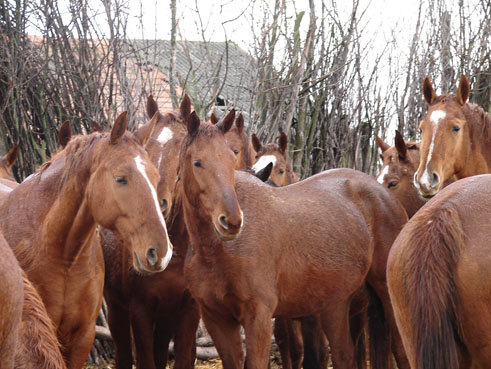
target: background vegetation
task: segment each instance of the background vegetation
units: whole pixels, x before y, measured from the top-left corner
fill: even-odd
[[[456,2],[439,0],[420,0],[417,16],[409,27],[394,25],[393,36],[380,48],[380,35],[374,33],[366,8],[357,0],[353,0],[348,11],[341,11],[334,0],[309,0],[309,11],[296,11],[294,1],[278,0],[252,0],[250,7],[262,11],[250,12],[252,41],[249,50],[252,58],[244,58],[244,79],[238,88],[248,104],[240,107],[248,117],[247,129],[266,141],[274,140],[282,130],[288,134],[295,170],[303,177],[333,167],[351,167],[373,174],[378,166],[374,136],[391,137],[396,127],[408,138],[417,139],[417,127],[425,108],[420,91],[423,78],[429,75],[439,91],[453,91],[462,72],[469,77],[472,87],[471,99],[489,111],[491,82],[490,56],[491,2],[484,0],[460,0]],[[130,34],[127,25],[130,16],[126,0],[69,0],[63,12],[55,0],[0,0],[0,133],[4,150],[19,142],[21,149],[15,175],[21,181],[57,149],[57,129],[66,120],[77,134],[89,131],[94,120],[104,127],[111,123],[118,112],[128,109],[133,126],[141,113],[147,96],[162,87],[155,82],[155,71],[129,41],[136,36]],[[175,0],[170,0],[170,12],[164,16],[173,26],[167,85],[175,103],[179,98],[175,87],[180,84],[191,96],[202,116],[208,114],[222,91],[230,64],[226,53],[216,64],[206,52],[201,64],[215,64],[214,72],[207,76],[208,89],[197,89],[193,84],[201,78],[199,66],[191,67],[186,80],[175,74],[175,47],[180,35]],[[95,11],[103,13],[104,27],[95,21]],[[208,43],[202,22],[197,24],[202,30],[204,46]],[[237,100],[229,98],[225,103],[229,106],[237,105]]]

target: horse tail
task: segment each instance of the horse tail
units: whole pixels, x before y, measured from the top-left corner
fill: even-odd
[[[369,352],[371,367],[373,369],[386,369],[390,368],[391,357],[389,324],[385,316],[383,305],[373,288],[369,285],[366,286],[369,293],[368,317]]]
[[[405,232],[402,239],[408,247],[403,268],[404,288],[403,295],[410,296],[406,301],[413,329],[413,345],[416,349],[416,367],[422,369],[436,368],[457,369],[459,365],[459,359],[457,343],[460,327],[458,320],[458,305],[456,288],[454,280],[454,272],[463,242],[463,230],[461,221],[457,212],[449,203],[445,203],[435,211],[423,213],[431,215],[418,217],[416,221],[410,223],[411,227]]]
[[[41,298],[34,287],[29,281],[24,273],[23,279],[24,283],[24,298],[20,338],[21,344],[16,353],[15,363],[15,367],[34,367],[42,369],[66,369],[53,324],[47,313]]]

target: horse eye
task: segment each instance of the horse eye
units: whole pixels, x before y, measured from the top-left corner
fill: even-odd
[[[388,184],[388,188],[393,188],[397,186],[398,184],[398,182],[396,181],[392,181]]]
[[[279,174],[283,174],[285,172],[284,169],[280,169],[279,172]]]
[[[239,151],[239,150],[234,149],[233,151],[235,155],[238,155]]]
[[[127,182],[127,178],[124,176],[117,176],[113,179],[115,179],[116,183],[123,185],[125,185],[129,182]]]
[[[161,210],[161,211],[165,211],[167,207],[168,203],[166,199],[162,199],[160,204]]]
[[[198,168],[202,168],[202,165],[200,161],[194,161],[194,166]]]
[[[460,126],[455,126],[452,128],[452,132],[456,132],[460,131]]]

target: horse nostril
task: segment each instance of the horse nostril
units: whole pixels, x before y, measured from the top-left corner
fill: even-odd
[[[229,227],[226,220],[226,216],[225,215],[221,215],[219,218],[219,222],[221,226],[225,229],[228,229]]]
[[[439,183],[439,177],[435,171],[432,176],[431,186],[434,187]]]
[[[154,248],[150,248],[147,252],[146,257],[147,255],[147,259],[150,265],[153,266],[156,264],[158,259],[157,252]]]
[[[161,211],[163,212],[167,209],[168,203],[166,199],[162,199],[160,207],[161,207]]]

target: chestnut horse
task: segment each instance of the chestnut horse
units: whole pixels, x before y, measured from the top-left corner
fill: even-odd
[[[147,103],[147,116],[157,121],[146,147],[152,161],[158,168],[160,175],[157,192],[162,211],[169,223],[168,233],[174,247],[172,259],[165,271],[149,276],[142,275],[130,270],[130,260],[112,231],[104,229],[100,232],[106,266],[104,293],[108,308],[108,322],[115,345],[116,369],[132,368],[133,361],[131,337],[132,330],[135,344],[137,368],[153,369],[167,367],[169,340],[174,339],[175,368],[193,368],[195,357],[195,335],[199,321],[199,311],[185,284],[183,269],[188,243],[186,231],[183,223],[175,221],[176,213],[180,211],[180,204],[174,204],[174,189],[177,177],[178,158],[181,142],[187,131],[183,120],[190,114],[191,104],[186,94],[181,103],[179,112],[160,113],[153,97],[149,97]],[[149,122],[136,132],[137,136],[145,135],[150,126]]]
[[[423,85],[423,94],[426,101],[429,105],[427,113],[420,124],[421,136],[421,158],[419,167],[414,179],[415,185],[424,197],[431,197],[438,193],[446,181],[455,176],[457,180],[466,177],[491,172],[491,117],[480,107],[474,104],[466,103],[470,93],[470,87],[468,79],[462,74],[456,94],[446,94],[437,96],[428,77],[425,78]]]
[[[419,193],[417,189],[414,185],[414,176],[420,163],[419,146],[417,143],[410,141],[405,141],[399,131],[396,131],[394,146],[390,146],[377,136],[376,139],[377,144],[382,152],[380,156],[382,160],[383,164],[379,174],[376,180],[381,184],[399,200],[405,209],[409,218],[410,218],[427,202]]]
[[[11,168],[15,163],[17,159],[18,155],[18,145],[14,145],[8,152],[8,153],[0,158],[0,189],[4,190],[8,190],[8,188],[14,188],[18,185],[14,177],[13,177]]]
[[[243,367],[243,354],[240,333],[241,324],[245,328],[248,369],[265,368],[268,364],[268,356],[272,333],[271,318],[277,316],[290,318],[321,314],[323,329],[330,342],[334,368],[353,368],[355,364],[354,352],[349,330],[349,309],[352,297],[365,283],[369,283],[382,302],[385,316],[390,328],[400,368],[408,368],[404,352],[396,329],[385,280],[386,260],[391,244],[407,220],[407,216],[402,206],[373,179],[363,173],[347,169],[327,171],[290,186],[275,188],[266,185],[246,172],[234,172],[236,158],[227,146],[224,134],[231,128],[231,123],[214,125],[201,122],[193,112],[188,120],[188,136],[183,143],[180,155],[178,191],[182,192],[184,216],[192,248],[192,256],[185,266],[185,272],[193,296],[199,303],[204,321],[221,357],[225,369]]]
[[[281,317],[275,318],[274,331],[275,339],[280,351],[282,364],[283,368],[288,369],[296,368],[300,369],[302,366],[306,369],[313,368],[327,368],[329,356],[327,342],[321,326],[320,316],[309,316],[294,320]],[[292,164],[287,151],[287,136],[283,131],[280,135],[278,144],[274,143],[263,145],[254,133],[252,136],[252,142],[256,155],[253,170],[256,174],[263,170],[266,165],[273,164],[272,173],[268,183],[277,187],[283,186],[298,182],[298,178],[292,168]]]
[[[66,368],[61,354],[52,323],[47,314],[41,299],[21,269],[12,251],[0,232],[0,342],[0,368],[45,369],[61,369]]]
[[[387,274],[389,290],[397,322],[411,367],[420,369],[433,368],[455,369],[460,368],[489,368],[491,361],[491,262],[490,254],[491,216],[491,175],[479,175],[460,180],[443,189],[440,194],[427,203],[407,224],[395,241],[389,256]]]
[[[21,325],[23,298],[23,284],[22,271],[12,251],[0,232],[0,368],[14,368],[14,361],[17,348],[20,342],[19,332]]]
[[[242,114],[239,114],[235,121],[235,125],[225,134],[227,141],[237,158],[235,170],[249,170],[253,166],[255,153],[248,135],[244,128],[244,119]],[[219,119],[213,112],[210,117],[210,121],[214,124],[218,124]]]
[[[34,175],[19,185],[0,204],[0,224],[5,237],[30,280],[38,291],[55,326],[65,359],[69,368],[81,368],[91,348],[95,333],[95,321],[101,305],[104,273],[103,257],[96,233],[97,224],[118,232],[133,258],[133,268],[148,273],[163,271],[169,262],[172,254],[165,223],[159,208],[155,188],[159,175],[142,146],[147,140],[141,141],[126,131],[126,112],[117,118],[111,133],[98,133],[72,138],[63,150],[58,153]]]
[[[297,174],[293,172],[292,163],[287,151],[287,135],[283,132],[279,136],[278,144],[274,143],[269,143],[264,146],[255,134],[252,135],[252,143],[253,147],[256,152],[255,161],[253,168],[256,173],[262,169],[271,162],[273,163],[273,169],[270,178],[273,184],[279,187],[294,183],[299,181]]]

